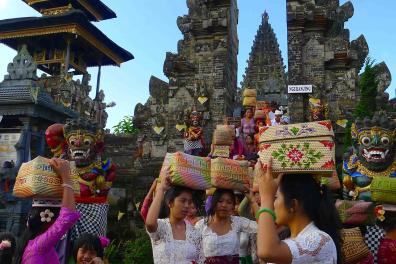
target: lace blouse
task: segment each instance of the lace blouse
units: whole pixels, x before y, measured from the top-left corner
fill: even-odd
[[[312,222],[304,228],[298,235],[298,236],[292,239],[291,238],[283,240],[289,248],[292,254],[292,264],[312,264],[316,263],[327,264],[337,264],[337,253],[335,245],[331,237],[326,233],[320,230]]]
[[[202,236],[202,248],[204,257],[227,256],[239,255],[240,249],[240,233],[243,232],[250,234],[253,233],[257,233],[257,223],[242,217],[232,216],[231,219],[231,230],[227,234],[223,235],[218,235],[205,223],[205,219],[200,220],[196,225],[196,228]]]
[[[201,240],[200,235],[194,227],[186,221],[186,240],[175,240],[173,236],[172,229],[169,218],[165,219],[158,219],[157,222],[158,226],[156,232],[152,233],[148,232],[149,236],[150,236],[153,250],[153,256],[155,264],[167,264],[169,263],[174,264],[182,264],[201,263],[200,259],[201,245]]]

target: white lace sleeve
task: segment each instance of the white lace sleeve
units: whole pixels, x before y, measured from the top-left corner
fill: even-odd
[[[167,232],[168,232],[166,226],[167,228],[166,223],[164,219],[158,219],[157,222],[157,229],[155,232],[151,233],[147,231],[148,234],[153,241],[157,241],[162,239],[166,236]]]
[[[233,216],[232,218],[232,222],[236,231],[239,232],[243,232],[251,234],[252,233],[257,233],[257,222],[255,221],[253,221],[243,217]]]
[[[303,235],[305,236],[298,236],[297,238],[284,240],[291,252],[293,260],[292,263],[295,264],[313,263],[334,264],[337,262],[337,258],[335,245],[330,236],[324,233],[313,232]]]

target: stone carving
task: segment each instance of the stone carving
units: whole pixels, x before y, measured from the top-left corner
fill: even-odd
[[[29,53],[26,45],[23,45],[19,52],[18,52],[17,56],[14,57],[13,62],[8,64],[7,70],[9,75],[5,75],[5,80],[17,80],[30,79],[37,80],[37,64],[35,63],[33,58]]]
[[[310,1],[290,0],[287,3],[288,37],[288,84],[310,84],[314,87],[312,97],[325,99],[329,107],[328,111],[330,120],[337,121],[345,112],[353,112],[355,103],[358,99],[357,89],[358,74],[368,54],[368,45],[363,35],[351,42],[349,32],[345,27],[345,22],[353,16],[354,10],[352,3],[348,2],[340,6],[339,1],[333,0]],[[288,94],[291,122],[304,122],[310,120],[311,116],[307,95],[297,94]]]
[[[100,90],[97,96],[98,97],[93,100],[93,107],[92,118],[101,128],[105,128],[106,126],[108,115],[106,111],[104,111],[108,108],[113,107],[117,104],[114,102],[106,103],[104,102],[105,96],[104,91]]]
[[[134,124],[140,131],[139,136],[145,136],[147,142],[151,142],[150,160],[162,159],[167,151],[184,151],[184,140],[183,135],[186,131],[190,115],[193,109],[198,112],[203,130],[211,131],[215,125],[222,122],[224,116],[231,116],[234,106],[236,93],[237,67],[237,8],[235,0],[228,0],[220,2],[209,0],[187,0],[188,14],[177,18],[177,24],[184,37],[178,42],[177,53],[167,52],[163,67],[164,75],[170,79],[166,82],[151,76],[149,88],[151,96],[145,104],[138,104],[135,109]],[[210,145],[211,133],[205,133],[202,139]]]

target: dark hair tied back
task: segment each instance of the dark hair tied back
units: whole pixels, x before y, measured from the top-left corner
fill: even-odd
[[[342,227],[338,213],[334,203],[333,195],[326,185],[319,183],[311,174],[285,174],[281,179],[279,188],[284,197],[286,207],[290,208],[293,204],[293,200],[296,200],[302,208],[304,212],[314,223],[318,228],[331,236],[337,248],[338,259],[340,259],[340,231]]]

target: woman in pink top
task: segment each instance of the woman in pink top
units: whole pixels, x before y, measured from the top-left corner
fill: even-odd
[[[70,169],[68,161],[55,158],[50,160],[50,163],[57,175],[62,178],[63,193],[62,204],[58,218],[57,216],[59,209],[52,207],[32,207],[28,217],[27,227],[22,236],[19,251],[17,257],[17,263],[28,264],[58,264],[59,262],[58,256],[55,250],[55,246],[68,231],[77,221],[80,217],[80,213],[76,212],[73,188],[72,189],[70,174]]]

